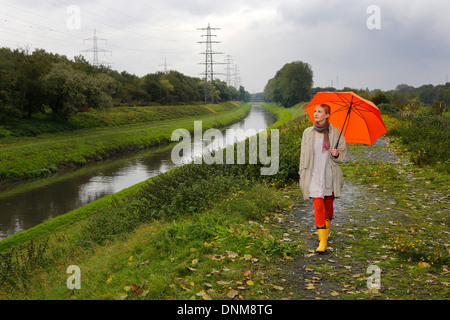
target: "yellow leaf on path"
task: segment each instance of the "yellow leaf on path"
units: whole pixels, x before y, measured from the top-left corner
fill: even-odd
[[[202,296],[206,294],[207,293],[203,290],[199,292],[195,295],[198,296]]]
[[[305,285],[305,287],[307,290],[311,290],[315,289],[314,284],[310,283],[309,283]]]
[[[430,267],[430,264],[425,262],[420,262],[419,261],[418,266],[422,268],[426,268]]]

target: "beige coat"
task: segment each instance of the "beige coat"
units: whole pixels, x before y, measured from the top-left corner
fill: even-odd
[[[309,199],[309,194],[314,158],[313,160],[314,152],[314,144],[315,140],[314,127],[310,127],[304,130],[302,139],[300,161],[299,165],[300,187],[302,191],[304,199]],[[334,197],[340,197],[343,185],[343,176],[341,168],[339,167],[339,163],[343,161],[347,153],[346,143],[343,135],[341,135],[338,146],[339,154],[338,158],[334,158],[330,153],[330,161],[333,183]],[[330,146],[330,151],[335,148],[337,140],[339,137],[341,131],[330,124],[329,132]]]

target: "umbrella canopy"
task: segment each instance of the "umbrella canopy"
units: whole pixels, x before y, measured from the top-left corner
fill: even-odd
[[[353,92],[318,92],[305,108],[304,108],[314,124],[314,110],[317,105],[322,103],[329,105],[331,109],[330,114],[329,121],[335,127],[340,128],[345,138],[346,142],[353,143],[358,143],[372,145],[379,137],[387,132],[386,128],[384,124],[379,110],[374,103],[361,97]]]

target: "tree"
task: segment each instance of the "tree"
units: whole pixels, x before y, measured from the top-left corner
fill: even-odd
[[[290,107],[302,101],[306,101],[311,98],[313,81],[313,73],[310,65],[300,61],[296,61],[284,65],[276,74],[274,78],[270,79],[264,90],[265,98],[281,104],[285,107]]]
[[[66,118],[72,114],[91,108],[104,109],[112,106],[112,100],[111,95],[114,89],[114,80],[106,74],[88,75],[81,71],[73,69],[69,64],[62,62],[58,62],[52,66],[52,70],[43,78],[43,84],[47,99],[47,103],[54,113],[60,117]]]
[[[53,65],[52,69],[44,78],[44,87],[47,94],[47,103],[54,113],[64,118],[68,117],[69,115],[86,106],[87,102],[84,92],[86,91],[86,83],[84,73],[75,70],[65,63],[60,62]]]
[[[388,97],[386,96],[384,92],[378,89],[376,91],[375,89],[375,94],[371,100],[373,103],[377,105],[382,104],[386,104],[390,103],[390,101]]]

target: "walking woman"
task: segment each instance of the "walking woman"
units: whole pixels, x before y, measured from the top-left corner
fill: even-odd
[[[333,217],[333,205],[334,199],[340,197],[343,185],[343,174],[338,164],[344,160],[347,153],[346,145],[344,137],[339,129],[334,127],[329,121],[330,113],[330,107],[325,104],[319,104],[314,111],[314,125],[304,130],[301,146],[300,165],[299,163],[300,186],[303,196],[305,200],[312,198],[314,206],[315,222],[317,228],[319,239],[319,245],[315,252],[324,253],[327,248],[327,244],[331,221]],[[335,147],[339,138],[339,142],[336,149]]]

